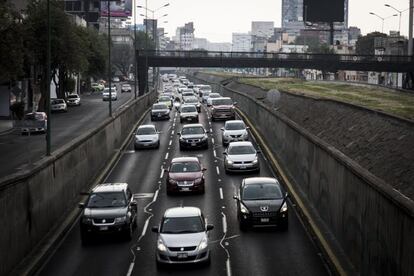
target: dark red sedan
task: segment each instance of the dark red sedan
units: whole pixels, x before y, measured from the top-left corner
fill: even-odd
[[[195,192],[204,193],[205,189],[204,182],[205,184],[204,176],[204,172],[207,170],[201,166],[200,162],[197,157],[179,157],[172,160],[170,167],[166,169],[167,175],[166,184],[167,190],[167,194],[170,194],[180,192]]]

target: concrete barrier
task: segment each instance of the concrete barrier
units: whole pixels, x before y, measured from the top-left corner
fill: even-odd
[[[65,215],[74,208],[79,200],[79,194],[83,191],[88,191],[95,178],[99,175],[109,160],[119,151],[122,144],[131,131],[134,124],[155,100],[156,93],[149,93],[131,102],[115,113],[112,118],[108,118],[94,129],[52,153],[52,156],[41,159],[29,170],[0,179],[0,275],[8,275],[17,264],[38,244],[47,233],[63,220]]]
[[[263,139],[281,164],[291,182],[296,193],[305,204],[310,214],[309,219],[317,222],[320,232],[335,250],[336,254],[341,254],[341,271],[346,274],[367,275],[414,275],[414,203],[387,184],[367,171],[352,160],[301,127],[282,114],[277,114],[266,105],[247,95],[216,84],[215,87],[223,94],[232,98],[238,102],[238,106],[257,128]],[[199,74],[197,79],[206,81],[213,85],[211,76]]]

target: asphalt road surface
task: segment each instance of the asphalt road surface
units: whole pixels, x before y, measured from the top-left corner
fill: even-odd
[[[52,147],[52,151],[71,141],[85,132],[95,127],[109,116],[109,109],[107,101],[102,101],[102,93],[96,93],[89,95],[81,95],[81,106],[68,106],[68,113],[51,113]],[[1,158],[0,177],[2,177],[31,167],[33,163],[45,156],[46,148],[46,134],[32,134],[29,136],[22,136],[18,129],[9,134],[0,136],[0,152]],[[118,92],[118,101],[112,101],[113,112],[119,108],[134,97],[134,93],[122,93]]]
[[[275,229],[255,230],[240,232],[236,216],[236,206],[233,196],[242,179],[256,174],[228,175],[224,173],[220,128],[224,126],[224,122],[211,122],[203,107],[199,121],[208,129],[213,131],[209,135],[209,150],[179,151],[177,132],[182,128],[174,110],[169,121],[154,122],[157,128],[162,131],[160,148],[155,150],[146,150],[134,151],[131,143],[107,178],[105,182],[127,182],[138,198],[138,226],[130,243],[115,236],[106,236],[99,238],[87,246],[82,246],[80,238],[79,223],[76,223],[53,254],[39,272],[39,275],[123,275],[261,275],[330,275],[317,249],[310,239],[293,209],[289,205],[289,231],[282,232]],[[158,269],[155,262],[156,234],[150,231],[152,226],[158,225],[166,208],[181,206],[195,206],[201,208],[209,223],[216,227],[210,232],[211,266],[183,266]],[[207,170],[205,174],[206,180],[206,191],[204,195],[183,195],[167,196],[165,188],[165,176],[162,171],[168,166],[172,158],[180,156],[197,156]],[[263,156],[260,156],[261,167],[260,176],[273,176],[273,173]],[[144,123],[150,123],[148,115]]]

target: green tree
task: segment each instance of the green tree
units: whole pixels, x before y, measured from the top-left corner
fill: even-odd
[[[134,57],[133,47],[127,44],[117,44],[113,46],[111,53],[111,57],[112,63],[124,76],[128,76],[129,70],[132,63],[133,63]]]
[[[0,36],[1,40],[0,47],[0,55],[1,59],[0,66],[0,82],[9,81],[17,78],[23,74],[24,51],[23,38],[23,30],[20,15],[15,11],[13,6],[7,1],[1,1],[0,6]]]

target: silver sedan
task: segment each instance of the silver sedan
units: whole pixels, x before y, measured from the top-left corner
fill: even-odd
[[[260,166],[258,156],[259,151],[255,149],[251,142],[245,141],[247,142],[231,142],[225,152],[223,153],[225,157],[224,160],[224,167],[226,173],[240,171],[251,171],[260,172]]]
[[[154,125],[143,125],[139,126],[135,134],[135,141],[134,146],[135,150],[137,150],[143,148],[159,148],[160,144],[159,132]]]

